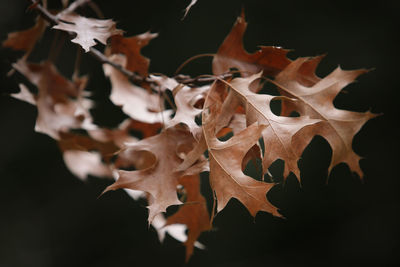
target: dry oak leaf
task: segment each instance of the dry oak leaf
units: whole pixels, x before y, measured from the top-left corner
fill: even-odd
[[[177,197],[177,191],[178,179],[183,175],[194,174],[174,171],[182,161],[178,153],[180,147],[191,147],[194,140],[191,134],[187,131],[177,127],[173,128],[169,128],[157,135],[132,144],[127,144],[126,150],[134,152],[140,151],[144,151],[154,155],[153,160],[150,165],[148,162],[146,168],[140,170],[130,171],[118,170],[119,178],[115,183],[107,187],[104,192],[121,188],[126,188],[134,190],[140,190],[149,193],[149,223],[151,223],[154,217],[158,214],[166,211],[166,208],[172,205],[178,205],[183,203]]]
[[[111,162],[111,158],[124,147],[126,143],[138,142],[138,139],[130,134],[130,130],[142,131],[143,138],[149,137],[157,134],[161,126],[160,124],[144,124],[131,119],[125,119],[116,129],[100,128],[92,130],[88,130],[88,136],[71,133],[60,133],[61,138],[59,142],[60,149],[62,150],[65,163],[72,173],[84,180],[90,175],[101,177],[113,177],[113,169],[121,167],[128,167],[133,166],[137,169],[143,168],[152,158],[146,157],[146,153],[125,154],[121,152],[114,163]]]
[[[339,67],[324,78],[320,80],[312,86],[308,87],[303,85],[296,80],[299,70],[303,64],[309,60],[308,58],[298,58],[277,76],[273,82],[279,89],[282,94],[297,99],[300,104],[295,107],[292,105],[286,105],[284,111],[287,115],[294,109],[303,115],[322,120],[313,127],[309,127],[302,132],[302,138],[306,140],[298,148],[301,152],[307,143],[316,135],[320,135],[326,139],[332,148],[332,156],[328,174],[334,166],[342,162],[348,164],[351,171],[356,172],[360,177],[364,176],[359,164],[360,157],[352,150],[352,141],[355,135],[367,121],[377,115],[370,112],[356,112],[338,109],[334,106],[333,102],[338,93],[346,86],[357,78],[361,74],[368,71],[363,69],[347,71],[343,70]]]
[[[59,131],[65,132],[72,128],[94,129],[97,127],[92,124],[92,119],[88,110],[92,104],[90,100],[83,97],[84,95],[83,88],[85,83],[82,79],[75,82],[70,81],[60,74],[52,63],[48,61],[43,62],[39,64],[29,63],[23,60],[20,60],[12,65],[15,69],[22,74],[33,84],[38,88],[38,95],[31,94],[24,86],[19,94],[11,95],[15,97],[37,105],[38,113],[35,127],[35,131],[47,134],[55,139],[59,139]]]
[[[290,61],[286,56],[288,50],[273,46],[260,46],[261,49],[250,55],[244,48],[242,39],[247,26],[243,11],[240,17],[238,17],[231,31],[222,43],[213,59],[212,66],[213,73],[216,75],[220,75],[224,73],[229,72],[231,68],[236,68],[241,71],[243,76],[258,73],[262,70],[264,71],[264,75],[274,76],[278,73],[290,63]]]
[[[186,233],[188,227],[184,224],[179,223],[166,225],[166,220],[164,216],[164,214],[160,214],[156,216],[155,217],[152,223],[152,226],[156,229],[160,242],[163,242],[165,238],[166,233],[167,233],[172,237],[178,241],[183,243],[187,241],[188,237]],[[204,245],[197,241],[194,241],[194,246],[200,249],[205,249]]]
[[[115,105],[122,106],[122,110],[133,119],[137,121],[152,124],[159,123],[163,123],[168,121],[172,112],[171,110],[162,111],[163,103],[158,94],[151,93],[145,89],[131,83],[127,77],[110,65],[104,64],[103,67],[105,75],[109,77],[112,85],[110,99]],[[123,66],[126,66],[126,56],[119,54],[114,54],[109,57],[110,60]]]
[[[216,136],[216,120],[221,110],[221,103],[216,102],[214,95],[218,90],[217,86],[221,86],[219,82],[215,82],[212,86],[206,101],[202,116],[204,137],[208,151],[210,164],[210,183],[213,191],[215,192],[217,201],[217,212],[220,212],[227,204],[231,198],[236,198],[247,208],[253,217],[260,211],[265,211],[271,213],[276,216],[280,216],[276,207],[271,204],[267,199],[266,194],[275,185],[272,183],[267,183],[256,180],[244,174],[242,170],[242,162],[247,153],[257,142],[266,126],[255,123],[251,125],[228,140],[224,142],[219,141]]]
[[[206,200],[202,195],[200,191],[200,175],[192,175],[190,176],[184,176],[179,179],[179,184],[183,186],[186,194],[186,199],[185,204],[180,207],[178,211],[167,219],[167,225],[176,224],[183,224],[187,226],[188,233],[187,234],[187,240],[185,241],[186,251],[186,261],[188,261],[193,252],[196,241],[202,232],[207,231],[211,228],[209,215],[206,204]]]
[[[140,50],[150,42],[150,41],[159,35],[156,33],[145,32],[145,33],[138,35],[130,37],[125,37],[118,35],[111,36],[109,48],[106,51],[106,55],[116,54],[121,53],[126,56],[126,68],[132,72],[136,72],[143,77],[148,77],[148,69],[150,62],[150,60],[142,55],[141,56]]]
[[[261,49],[250,55],[244,48],[243,43],[243,38],[247,25],[243,11],[241,15],[236,21],[231,31],[222,43],[213,59],[212,65],[213,73],[216,75],[220,75],[229,71],[234,68],[238,69],[243,77],[249,76],[263,71],[263,75],[267,76],[274,77],[287,66],[290,64],[291,60],[286,57],[287,53],[290,51],[277,46],[260,46]],[[311,86],[320,80],[315,74],[315,70],[324,55],[323,55],[310,58],[302,64],[296,76],[297,81],[306,86]]]
[[[19,51],[24,51],[28,53],[32,50],[36,43],[43,33],[46,27],[46,22],[39,16],[34,26],[26,30],[9,33],[6,40],[2,42],[3,47],[7,47]]]
[[[263,160],[263,169],[265,174],[272,163],[277,159],[281,159],[285,162],[284,173],[284,179],[288,176],[290,172],[294,173],[299,180],[300,178],[300,172],[297,163],[301,155],[297,148],[308,146],[308,141],[300,138],[292,138],[305,127],[322,121],[318,119],[312,119],[307,116],[291,117],[277,116],[271,110],[270,105],[271,101],[278,99],[291,102],[296,101],[285,97],[280,97],[264,94],[256,94],[251,90],[251,86],[261,78],[262,72],[259,73],[245,78],[235,78],[229,84],[231,88],[230,93],[235,95],[239,99],[241,104],[245,107],[247,124],[250,125],[256,122],[267,126],[262,133],[265,149]],[[231,105],[231,109],[236,107]],[[227,101],[225,104],[230,105]]]
[[[178,124],[182,123],[186,125],[196,139],[201,133],[201,128],[195,121],[196,116],[200,115],[202,110],[195,107],[195,104],[199,101],[204,99],[206,94],[210,87],[208,85],[200,87],[196,87],[192,88],[181,84],[174,88],[172,92],[174,97],[176,108],[176,112],[174,116],[166,125],[168,127],[172,127]]]
[[[112,177],[112,169],[106,164],[102,160],[101,154],[99,152],[91,151],[69,150],[63,151],[63,158],[66,165],[69,170],[76,176],[82,180],[86,180],[88,177],[90,175],[98,177]]]
[[[106,46],[107,40],[110,36],[115,35],[122,34],[122,30],[116,29],[116,23],[110,19],[104,20],[95,19],[83,17],[72,13],[67,14],[62,14],[59,18],[60,20],[58,24],[52,27],[53,29],[57,29],[69,32],[74,32],[77,36],[73,39],[71,41],[78,44],[87,52],[89,51],[91,47],[96,45],[95,39]]]

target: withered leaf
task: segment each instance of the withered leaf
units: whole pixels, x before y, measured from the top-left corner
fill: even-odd
[[[289,50],[274,46],[259,46],[259,50],[252,54],[250,54],[244,49],[243,42],[243,38],[247,25],[245,20],[244,11],[242,13],[237,19],[231,31],[222,43],[213,59],[212,65],[213,73],[219,75],[228,72],[232,69],[236,69],[241,72],[241,77],[246,77],[258,73],[262,71],[264,76],[274,77],[287,66],[290,64],[291,60],[286,57]],[[324,55],[307,59],[299,69],[299,70],[295,79],[303,85],[310,86],[320,80],[315,74],[315,70],[318,64]]]
[[[12,95],[13,96],[32,103],[35,98],[35,103],[38,109],[38,116],[36,121],[35,130],[47,134],[55,139],[59,139],[59,131],[67,131],[71,128],[75,128],[92,129],[96,128],[92,123],[91,117],[88,111],[92,104],[90,100],[85,98],[83,93],[84,81],[80,80],[72,82],[67,79],[60,74],[52,63],[48,61],[43,62],[39,64],[29,63],[23,60],[19,60],[18,62],[13,64],[13,67],[22,74],[33,84],[38,88],[38,94],[31,97],[27,89],[22,86],[21,93]]]
[[[122,34],[121,30],[116,29],[116,23],[110,19],[104,20],[83,17],[76,14],[70,13],[63,14],[58,18],[61,20],[58,25],[53,26],[53,29],[57,29],[69,32],[73,32],[78,35],[70,41],[79,44],[87,53],[91,47],[96,45],[95,39],[101,43],[105,45],[109,37],[113,35]]]
[[[352,150],[352,141],[355,135],[365,123],[376,115],[369,112],[355,112],[338,109],[333,105],[333,101],[337,95],[345,86],[354,81],[357,76],[367,71],[363,69],[348,71],[343,70],[339,67],[324,78],[309,87],[303,85],[296,80],[299,70],[303,64],[309,60],[308,58],[299,58],[293,62],[278,75],[274,81],[284,95],[297,99],[302,104],[295,106],[298,112],[311,118],[323,120],[314,127],[307,128],[302,134],[302,139],[308,139],[304,144],[310,141],[312,137],[318,134],[324,137],[328,142],[332,148],[332,157],[328,172],[336,165],[342,162],[347,163],[352,171],[357,173],[361,178],[363,174],[359,166],[360,157]],[[289,113],[293,108],[293,106],[286,106],[284,112]],[[305,146],[298,146],[299,151],[303,150]]]
[[[193,252],[194,247],[196,241],[202,232],[210,230],[210,220],[205,198],[202,195],[200,191],[200,179],[199,175],[193,175],[189,176],[184,176],[179,179],[179,184],[183,186],[186,194],[186,200],[184,205],[182,205],[176,213],[167,219],[167,225],[176,224],[186,224],[188,231],[187,236],[187,240],[185,241],[186,251],[186,261],[188,261]]]
[[[145,33],[138,35],[130,37],[124,37],[121,35],[115,35],[111,36],[110,41],[110,47],[106,53],[111,55],[120,53],[125,55],[126,59],[126,68],[132,72],[136,72],[143,77],[147,77],[150,60],[142,55],[141,56],[140,50],[150,42],[150,41],[159,35],[156,33],[145,32]]]
[[[228,140],[229,141],[222,142],[217,139],[215,134],[216,128],[216,119],[219,114],[221,104],[215,101],[216,97],[213,97],[213,92],[217,92],[215,87],[220,83],[214,83],[207,98],[203,115],[203,131],[209,155],[210,167],[210,183],[212,188],[215,192],[217,200],[217,212],[220,212],[226,205],[231,198],[236,198],[247,208],[253,217],[260,211],[265,211],[271,213],[276,216],[280,216],[276,207],[269,202],[266,197],[267,192],[275,185],[256,180],[244,174],[242,170],[242,161],[246,154],[258,141],[265,126],[254,123]]]
[[[242,72],[243,77],[263,71],[265,75],[274,76],[277,74],[291,62],[286,56],[288,50],[273,46],[261,46],[259,50],[252,54],[249,54],[244,48],[242,39],[247,26],[245,21],[244,12],[242,12],[241,16],[237,18],[237,20],[231,31],[222,43],[213,59],[212,66],[213,72],[215,75],[219,75],[229,71],[233,68],[235,68]]]
[[[99,152],[91,151],[92,152],[87,151],[73,150],[67,150],[63,152],[63,158],[66,165],[71,172],[76,176],[82,180],[86,180],[89,175],[100,177],[112,177],[112,169],[106,164],[102,163],[102,158]]]
[[[185,124],[193,135],[196,137],[200,134],[201,130],[199,126],[195,123],[195,117],[200,114],[202,110],[195,107],[196,102],[200,100],[205,98],[206,93],[209,89],[209,86],[196,87],[192,88],[187,86],[182,85],[178,85],[173,91],[175,102],[176,108],[176,112],[174,116],[166,125],[168,127],[174,126],[181,123]]]
[[[2,42],[3,47],[7,47],[19,51],[24,51],[28,53],[32,50],[36,43],[43,33],[46,27],[46,21],[39,16],[34,26],[26,30],[9,33],[6,40]]]
[[[103,65],[104,71],[111,81],[112,87],[110,98],[112,102],[116,105],[122,106],[122,110],[133,119],[137,121],[153,124],[156,123],[162,123],[168,121],[172,111],[168,110],[162,111],[163,103],[158,94],[153,94],[142,88],[131,83],[126,76],[125,76],[119,71],[108,65]],[[126,60],[125,56],[118,54],[111,55],[109,59],[124,66],[126,65]]]
[[[183,203],[177,197],[177,191],[178,179],[182,176],[182,172],[175,171],[175,169],[182,161],[178,153],[180,147],[191,147],[194,140],[192,136],[189,132],[178,127],[168,128],[156,136],[144,139],[136,143],[128,144],[126,150],[131,151],[146,151],[154,155],[153,161],[144,169],[132,171],[128,171],[118,170],[119,178],[115,183],[107,187],[105,192],[121,188],[125,188],[144,191],[150,194],[149,203],[149,223],[151,223],[155,216],[160,213],[166,211],[166,208],[172,205],[178,205]]]
[[[284,178],[288,176],[290,172],[294,173],[299,180],[300,178],[300,172],[298,168],[297,163],[301,155],[298,152],[298,147],[304,147],[308,144],[307,140],[301,139],[292,139],[296,134],[305,127],[321,121],[317,119],[311,119],[307,116],[291,117],[277,116],[271,111],[270,104],[273,99],[280,99],[284,101],[295,101],[284,97],[277,97],[265,94],[256,94],[251,89],[251,84],[261,78],[261,73],[244,78],[235,78],[230,83],[232,90],[231,92],[237,97],[245,108],[246,114],[247,124],[250,125],[256,122],[267,126],[262,133],[265,149],[263,160],[264,173],[276,159],[281,159],[285,161]]]

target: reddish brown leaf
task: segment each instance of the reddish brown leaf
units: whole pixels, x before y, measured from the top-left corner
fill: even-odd
[[[276,207],[269,202],[266,197],[267,192],[272,188],[274,184],[258,181],[244,174],[242,170],[242,165],[243,159],[247,153],[258,141],[265,126],[261,125],[259,126],[255,123],[245,129],[224,143],[217,139],[215,134],[216,128],[216,119],[221,111],[221,103],[216,102],[217,97],[213,96],[214,92],[217,92],[219,83],[214,83],[207,98],[203,115],[203,131],[209,155],[210,167],[210,183],[212,188],[215,192],[217,200],[217,212],[220,212],[226,205],[231,198],[236,198],[247,208],[253,217],[260,211],[265,211],[271,213],[276,216],[280,216]]]
[[[274,76],[277,74],[291,62],[286,56],[288,50],[273,46],[261,46],[257,52],[250,54],[244,49],[242,39],[247,26],[245,21],[244,12],[242,12],[241,16],[237,18],[237,20],[231,31],[219,48],[217,53],[214,58],[212,63],[213,73],[217,75],[230,71],[230,69],[235,68],[242,72],[243,77],[253,74],[258,73],[262,70],[265,75]]]
[[[3,47],[7,47],[15,50],[29,52],[32,50],[36,43],[43,33],[45,28],[46,28],[46,24],[45,20],[39,17],[36,22],[34,26],[26,30],[9,33],[6,40],[2,42]]]
[[[142,34],[130,37],[124,37],[121,35],[115,35],[110,38],[110,48],[108,51],[109,54],[116,54],[121,53],[126,56],[126,69],[139,74],[143,77],[147,77],[148,73],[148,69],[150,61],[149,59],[141,55],[140,50],[149,43],[149,41],[157,37],[159,34],[147,32]]]
[[[184,188],[186,199],[185,204],[181,206],[177,212],[173,215],[167,219],[167,225],[176,224],[185,224],[188,230],[187,239],[185,242],[186,250],[186,261],[188,261],[193,252],[194,246],[196,241],[202,232],[210,230],[210,220],[205,198],[201,195],[200,190],[200,179],[199,175],[194,175],[190,176],[184,176],[179,179],[179,184],[183,186]]]

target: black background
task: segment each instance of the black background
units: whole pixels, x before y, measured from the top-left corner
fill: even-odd
[[[107,18],[113,18],[128,36],[151,30],[160,34],[143,52],[151,61],[150,71],[171,75],[185,59],[200,53],[214,53],[225,37],[243,7],[249,24],[244,43],[248,51],[255,51],[257,45],[275,45],[294,50],[288,56],[293,59],[299,56],[312,56],[327,53],[317,72],[322,77],[340,65],[343,69],[372,68],[376,70],[359,77],[358,82],[348,86],[335,100],[336,107],[358,111],[370,111],[385,114],[368,122],[356,136],[353,143],[354,150],[363,157],[360,165],[365,173],[364,183],[343,164],[334,168],[326,184],[331,149],[323,138],[315,138],[305,151],[299,164],[303,180],[301,187],[294,177],[289,177],[285,186],[278,184],[268,196],[288,219],[282,220],[262,212],[253,219],[235,199],[214,219],[215,230],[202,235],[200,241],[207,246],[207,250],[196,250],[187,266],[387,266],[400,264],[399,247],[400,236],[398,155],[399,148],[397,124],[398,56],[397,38],[399,33],[398,21],[399,9],[395,1],[376,1],[372,4],[362,1],[279,1],[199,0],[185,20],[181,21],[182,11],[189,1],[115,1],[96,0]],[[147,229],[147,212],[143,202],[134,201],[121,191],[109,193],[98,199],[99,194],[110,182],[92,177],[84,184],[66,169],[55,140],[33,131],[37,111],[33,106],[8,97],[4,93],[17,92],[18,75],[9,78],[4,75],[20,54],[2,48],[1,54],[0,139],[0,266],[87,266],[183,266],[184,246],[168,236],[161,245],[153,228]],[[103,77],[101,66],[88,56],[83,57],[82,72],[91,75],[89,89],[98,103],[93,112],[96,122],[106,126],[115,126],[125,117],[107,98],[110,90],[109,82]],[[0,1],[0,38],[4,41],[8,32],[27,28],[33,24],[35,14],[26,12],[27,1]],[[74,44],[66,44],[55,63],[70,78],[75,50]],[[192,75],[210,73],[210,59],[206,58],[192,62],[182,72]],[[54,32],[49,30],[30,59],[37,62],[47,56]],[[278,163],[273,169],[278,173],[280,167]],[[204,176],[205,193],[208,181]]]

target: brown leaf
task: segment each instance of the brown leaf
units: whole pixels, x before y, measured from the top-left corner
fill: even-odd
[[[352,171],[356,172],[361,178],[363,175],[359,165],[359,161],[360,157],[352,150],[352,141],[355,135],[366,122],[377,115],[369,112],[355,112],[337,109],[333,106],[333,101],[337,95],[345,86],[354,81],[357,76],[366,72],[364,69],[348,71],[343,70],[339,67],[324,78],[309,87],[303,85],[296,80],[300,69],[309,58],[299,58],[291,63],[288,67],[277,76],[274,82],[279,88],[282,93],[290,97],[298,100],[301,104],[296,106],[298,112],[311,118],[323,120],[314,127],[307,128],[301,135],[301,138],[306,140],[303,145],[310,141],[316,135],[321,135],[326,139],[332,148],[332,157],[329,169],[329,173],[334,166],[342,162],[347,163]],[[292,108],[286,107],[285,112],[288,113]],[[304,148],[304,146],[298,146],[300,153]]]
[[[182,123],[186,125],[191,133],[196,137],[200,134],[202,128],[198,126],[195,121],[195,117],[200,114],[202,110],[195,107],[196,102],[200,100],[205,98],[206,93],[209,89],[209,86],[197,87],[193,88],[186,86],[182,85],[176,87],[173,91],[175,102],[176,108],[176,112],[173,118],[167,123],[167,127],[175,126],[176,125]]]
[[[2,42],[3,47],[7,47],[19,51],[24,51],[28,53],[32,50],[38,40],[42,35],[46,27],[46,22],[39,16],[34,26],[26,30],[9,33],[6,40]]]
[[[124,37],[121,35],[115,35],[110,38],[110,47],[106,54],[116,54],[121,53],[126,56],[126,69],[139,74],[143,77],[147,77],[150,60],[147,58],[141,55],[140,50],[150,42],[150,41],[158,36],[158,33],[153,33],[147,32],[142,34],[130,37]]]
[[[83,97],[83,89],[84,81],[80,80],[74,83],[68,80],[64,77],[60,75],[54,65],[50,62],[46,61],[39,64],[28,63],[23,60],[19,60],[18,62],[13,64],[13,67],[22,74],[33,84],[38,88],[38,94],[31,97],[26,89],[21,89],[20,93],[12,96],[28,101],[34,99],[38,110],[38,115],[35,127],[36,131],[47,134],[55,139],[59,139],[59,131],[67,131],[72,128],[92,129],[96,128],[92,123],[91,117],[88,111],[92,104],[90,100]]]
[[[275,99],[280,99],[284,101],[294,101],[284,97],[277,97],[265,94],[257,94],[251,91],[251,84],[257,81],[261,76],[261,72],[246,78],[237,78],[232,80],[230,84],[232,91],[245,108],[246,114],[247,124],[250,125],[256,122],[268,126],[262,133],[265,149],[263,161],[264,174],[270,166],[275,160],[280,159],[285,160],[284,179],[288,176],[290,172],[294,173],[299,180],[300,178],[300,172],[298,168],[297,163],[301,155],[297,150],[298,147],[304,147],[309,143],[302,139],[292,139],[298,132],[305,127],[321,121],[317,119],[311,119],[307,116],[293,117],[289,117],[277,116],[271,111],[270,106],[271,101]]]
[[[107,187],[104,192],[121,188],[125,188],[144,191],[150,194],[149,203],[149,224],[153,220],[154,216],[162,212],[165,212],[167,207],[174,205],[178,205],[183,203],[177,198],[177,190],[178,180],[183,174],[174,170],[182,161],[177,152],[177,148],[181,146],[192,146],[194,139],[190,133],[182,129],[176,127],[174,128],[169,128],[157,135],[140,141],[136,143],[128,144],[127,151],[146,151],[154,155],[154,159],[150,166],[144,169],[133,171],[118,171],[119,175],[119,179],[113,184]]]
[[[213,59],[212,65],[213,73],[219,75],[228,72],[232,69],[236,69],[240,71],[242,77],[246,77],[258,73],[262,71],[264,76],[269,76],[274,77],[287,66],[291,63],[291,60],[286,57],[287,53],[290,51],[277,46],[259,46],[261,49],[250,55],[244,48],[243,43],[243,37],[247,26],[243,10],[241,16],[237,18],[236,22],[231,31],[222,43]],[[319,79],[315,74],[315,70],[319,62],[325,56],[321,55],[310,59],[304,62],[295,78],[297,81],[306,86],[310,86],[319,81]]]
[[[117,29],[116,28],[115,22],[110,19],[106,20],[102,20],[83,17],[73,13],[63,14],[59,17],[61,21],[56,25],[51,28],[57,29],[69,32],[73,32],[78,35],[71,41],[78,44],[87,52],[89,51],[91,47],[96,45],[95,39],[101,43],[105,45],[109,37],[113,35],[122,34],[122,31]]]
[[[256,215],[258,211],[265,211],[271,213],[276,216],[280,216],[276,208],[267,200],[266,195],[268,191],[272,188],[274,184],[258,181],[244,174],[242,170],[242,161],[246,154],[258,141],[265,126],[254,123],[242,131],[225,142],[222,142],[217,139],[215,134],[216,128],[216,119],[221,111],[221,104],[215,100],[219,98],[213,96],[218,90],[219,83],[214,83],[207,98],[203,115],[203,128],[204,136],[208,149],[210,165],[210,183],[212,188],[215,192],[217,200],[217,212],[220,212],[226,205],[231,198],[236,198],[247,208],[252,216]]]
[[[231,31],[219,48],[217,53],[214,57],[212,64],[213,74],[219,75],[229,71],[233,68],[236,68],[242,72],[242,76],[247,76],[253,74],[258,73],[262,70],[266,76],[275,76],[291,62],[286,56],[289,51],[279,47],[271,46],[261,46],[259,50],[252,54],[249,54],[244,48],[242,39],[247,26],[245,21],[244,12],[242,12],[241,16],[237,18],[237,20]]]
[[[147,90],[131,83],[126,76],[111,66],[105,64],[103,66],[105,74],[111,79],[112,88],[110,98],[115,105],[122,106],[122,110],[133,119],[137,121],[153,124],[156,123],[163,123],[169,120],[169,116],[173,113],[171,110],[162,111],[163,105],[163,101],[158,94],[149,93]],[[111,60],[124,66],[126,65],[126,59],[123,55],[115,54],[110,57]]]
[[[179,179],[179,184],[183,186],[186,194],[186,200],[184,205],[182,205],[176,213],[167,219],[167,225],[176,224],[185,224],[188,230],[187,239],[185,242],[186,250],[186,261],[188,261],[191,256],[193,252],[194,246],[196,241],[202,232],[210,230],[210,220],[205,198],[202,195],[200,191],[200,179],[199,175],[194,175],[190,176],[184,176]]]

